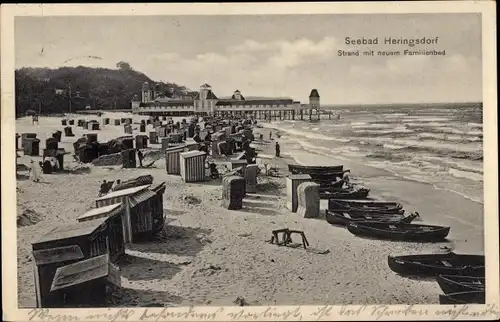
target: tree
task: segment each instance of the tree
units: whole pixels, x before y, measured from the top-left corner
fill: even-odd
[[[119,70],[129,71],[132,70],[132,69],[129,63],[122,61],[121,61],[117,63],[116,66]]]

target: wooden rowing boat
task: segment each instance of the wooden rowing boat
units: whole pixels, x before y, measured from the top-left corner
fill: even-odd
[[[406,223],[392,223],[376,221],[365,221],[363,222],[350,222],[347,226],[348,231],[355,235],[384,239],[404,241],[440,241],[445,239],[449,233],[450,227],[414,224]]]
[[[402,214],[390,213],[366,213],[358,212],[352,213],[342,212],[333,212],[325,209],[325,217],[327,222],[333,225],[341,225],[345,226],[351,222],[372,221],[394,223],[402,222],[403,223],[411,223],[415,218],[419,217],[419,213],[413,213],[406,217]]]
[[[320,199],[362,199],[367,198],[368,195],[370,191],[370,189],[364,188],[358,188],[338,189],[332,188],[325,191],[321,192],[320,193]]]
[[[485,290],[476,290],[474,291],[462,292],[458,293],[442,294],[439,295],[439,300],[440,304],[485,304]]]
[[[401,204],[394,202],[381,201],[371,200],[339,200],[330,198],[328,204],[328,210],[336,212],[343,212],[352,213],[356,212],[367,213],[391,213],[404,214],[403,206]]]
[[[483,277],[466,276],[448,275],[439,275],[435,278],[438,284],[445,294],[467,292],[481,290],[485,290],[485,278]]]
[[[393,271],[402,275],[415,275],[426,276],[449,275],[476,276],[481,277],[485,277],[485,259],[484,255],[475,255],[457,254],[451,252],[443,254],[426,254],[418,255],[396,256],[388,256],[388,265]]]
[[[343,172],[343,165],[335,166],[307,166],[295,164],[288,164],[288,168],[290,173],[295,174],[323,174],[334,173]]]

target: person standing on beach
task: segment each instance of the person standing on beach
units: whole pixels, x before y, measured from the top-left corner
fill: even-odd
[[[280,146],[278,142],[276,142],[275,147],[275,149],[276,157],[280,157]]]
[[[142,160],[143,162],[143,157],[144,157],[141,151],[138,148],[138,152],[137,154],[139,162],[140,167],[142,168],[143,167]]]
[[[38,169],[33,160],[30,161],[31,166],[30,171],[30,177],[33,181],[34,182],[39,182],[40,180],[40,173]]]
[[[272,140],[272,133],[270,130],[269,135],[269,140]]]
[[[350,170],[346,170],[343,174],[342,180],[343,184],[345,184],[348,188],[350,185]]]

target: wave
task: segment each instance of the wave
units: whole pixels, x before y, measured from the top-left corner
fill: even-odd
[[[459,195],[464,198],[472,201],[477,203],[484,204],[484,201],[479,197],[469,195],[463,192],[452,189],[448,187],[445,187],[438,183],[433,183],[429,182],[429,175],[424,173],[417,173],[417,169],[412,169],[416,171],[411,174],[403,174],[399,172],[395,169],[391,168],[390,163],[387,163],[388,161],[384,162],[369,162],[368,165],[376,168],[383,169],[391,173],[395,176],[403,179],[417,182],[432,185],[434,189],[445,190]],[[408,168],[407,170],[412,170]]]
[[[350,139],[340,138],[332,136],[325,135],[317,133],[311,133],[306,131],[298,130],[300,129],[286,128],[280,127],[278,131],[283,132],[293,136],[297,136],[315,140],[320,140],[336,142],[343,143],[347,143],[351,141]]]

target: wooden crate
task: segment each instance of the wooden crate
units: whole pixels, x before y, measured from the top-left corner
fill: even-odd
[[[113,285],[116,287],[121,287],[121,279],[119,269],[110,262],[107,254],[89,259],[83,260],[57,268],[51,285],[50,292],[54,294],[54,298],[58,299],[56,307],[64,308],[87,307],[107,307],[108,290],[108,286]]]
[[[62,225],[54,229],[43,236],[37,241],[31,244],[34,251],[73,245],[78,245],[80,248],[85,258],[95,257],[104,254],[108,252],[108,237],[107,239],[108,224],[104,218],[89,221],[66,225]]]
[[[126,229],[124,221],[125,214],[122,202],[110,205],[92,209],[77,218],[77,222],[84,222],[99,219],[105,219],[107,225],[108,249],[111,261],[115,261],[121,257],[125,252],[125,241],[124,230]]]
[[[36,305],[38,308],[49,307],[57,307],[58,303],[58,298],[50,290],[57,268],[74,263],[85,258],[79,246],[75,245],[66,246],[46,249],[33,251],[33,263],[35,287],[36,299]]]
[[[180,175],[180,153],[184,152],[185,147],[183,146],[176,146],[174,147],[168,148],[165,150],[166,164],[166,170],[168,174]]]
[[[180,153],[180,174],[185,182],[199,182],[205,180],[205,165],[206,153],[199,151],[190,151],[188,152]]]
[[[301,183],[311,181],[311,176],[307,174],[300,174],[296,175],[289,175],[286,179],[286,192],[287,196],[286,203],[287,208],[293,212],[297,211],[298,204],[298,200],[297,189]]]

